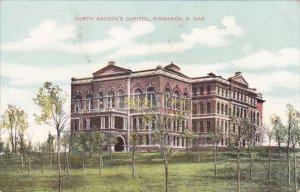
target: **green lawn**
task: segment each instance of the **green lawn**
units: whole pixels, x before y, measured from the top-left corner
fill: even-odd
[[[80,158],[76,157],[71,157],[71,167],[69,176],[64,176],[63,187],[64,191],[76,191],[80,192],[97,191],[120,191],[124,192],[129,191],[164,191],[164,168],[162,160],[159,153],[137,153],[136,179],[131,179],[131,164],[130,153],[114,153],[112,162],[106,154],[104,157],[104,168],[100,177],[97,165],[97,157],[93,157],[93,164],[86,162],[86,169],[82,172]],[[173,154],[169,167],[170,178],[169,183],[169,191],[218,191],[236,191],[236,174],[235,153],[223,152],[219,154],[218,175],[217,179],[214,178],[213,152],[201,152],[201,163],[196,162],[197,157],[195,153],[178,152]],[[56,163],[50,167],[46,163],[44,173],[42,173],[41,165],[37,157],[32,157],[32,170],[29,177],[26,163],[22,174],[20,170],[21,165],[18,157],[10,157],[10,160],[5,161],[4,157],[1,157],[0,174],[0,191],[4,192],[9,191],[57,191],[57,180]],[[288,186],[286,180],[286,165],[285,156],[278,157],[274,153],[274,160],[272,163],[272,173],[273,182],[266,182],[267,172],[267,158],[257,154],[255,158],[253,176],[253,180],[249,182],[249,168],[247,155],[242,155],[241,166],[242,164],[241,177],[241,191],[273,191],[271,192],[294,191],[294,183]],[[299,171],[300,165],[298,160],[298,175],[300,175]],[[292,169],[292,182],[294,173]],[[293,165],[293,160],[290,164]],[[299,176],[298,183],[300,182]]]

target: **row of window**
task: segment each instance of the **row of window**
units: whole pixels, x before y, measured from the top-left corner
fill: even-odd
[[[109,91],[107,96],[104,97],[102,92],[99,92],[97,98],[93,98],[92,94],[87,95],[84,100],[79,94],[74,97],[75,102],[74,103],[74,112],[78,112],[82,109],[89,111],[95,108],[101,109],[106,108],[115,108],[115,101],[116,97],[113,91]],[[187,93],[183,94],[183,98],[180,98],[179,92],[175,91],[172,97],[171,97],[169,88],[165,90],[164,97],[164,108],[172,108],[176,110],[181,110],[180,109],[187,111],[188,107],[187,100]],[[141,107],[145,104],[150,107],[158,105],[157,104],[156,92],[153,87],[149,87],[146,92],[144,96],[141,89],[136,89],[134,93],[134,102],[135,107]],[[117,93],[117,106],[120,110],[124,108],[125,96],[123,91],[119,90]],[[94,101],[98,102],[98,107],[94,107]],[[85,106],[82,105],[83,102],[85,102]],[[181,103],[181,108],[180,106]]]
[[[133,117],[132,122],[132,128],[135,130],[142,130],[146,129],[147,130],[151,127],[152,131],[153,130],[158,126],[155,121],[154,121],[150,123],[145,122],[145,121],[142,116],[135,116],[137,117]],[[165,125],[165,128],[170,130],[180,132],[184,132],[187,126],[187,121],[185,120],[170,120],[169,122],[165,122],[164,127]]]
[[[78,130],[87,130],[92,129],[96,130],[103,129],[108,129],[112,128],[119,129],[126,129],[125,120],[125,118],[124,117],[112,116],[111,117],[107,116],[99,116],[101,117],[96,117],[82,118],[80,123],[79,119],[73,119],[72,122],[72,126],[75,131]]]
[[[233,91],[232,89],[231,93],[231,97],[230,95],[230,91],[228,89],[220,88],[222,87],[217,87],[217,94],[223,97],[236,99],[237,100],[242,102],[247,103],[253,106],[256,106],[256,99],[253,97],[248,96],[248,95],[241,93],[237,91]]]

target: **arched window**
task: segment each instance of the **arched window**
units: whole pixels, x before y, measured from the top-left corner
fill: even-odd
[[[123,109],[124,107],[124,94],[123,90],[119,90],[118,93],[118,107],[119,109]]]
[[[259,127],[259,113],[257,113],[257,124]]]
[[[226,103],[225,108],[225,115],[228,115],[228,105]]]
[[[147,98],[148,106],[152,107],[156,105],[155,90],[153,87],[149,87],[147,90]]]
[[[76,95],[74,98],[75,101],[74,106],[74,112],[76,112],[76,113],[80,111],[81,109],[81,107],[82,99],[80,95]]]
[[[104,107],[103,93],[104,92],[100,92],[98,93],[99,101],[99,109],[103,109]]]
[[[114,108],[115,104],[115,95],[113,91],[110,91],[108,94],[107,102],[108,100],[107,104],[108,102],[108,108]]]
[[[247,118],[247,113],[245,108],[244,111],[244,118]]]
[[[221,104],[217,103],[217,113],[220,113],[220,105]]]
[[[188,101],[187,98],[188,98],[186,93],[183,94],[182,108],[183,111],[187,111],[188,102],[187,104]]]
[[[240,115],[240,110],[238,106],[237,109],[236,117],[239,117]]]
[[[209,102],[208,102],[206,107],[207,109],[207,113],[211,113],[211,107]]]
[[[175,91],[173,94],[173,109],[178,110],[179,108],[179,103],[180,105],[179,98],[180,100],[179,95],[178,91]]]
[[[87,111],[91,111],[93,108],[93,96],[89,94],[89,95],[86,96],[86,109]]]
[[[221,114],[224,114],[224,104],[222,102],[221,107]]]
[[[171,108],[170,97],[170,91],[167,87],[164,93],[164,108]]]
[[[142,92],[140,88],[138,88],[135,90],[134,99],[134,103],[137,104],[138,107],[141,107],[142,105]]]

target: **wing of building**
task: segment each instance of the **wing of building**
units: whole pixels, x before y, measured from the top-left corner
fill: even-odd
[[[235,127],[230,124],[229,113],[242,118],[250,118],[260,126],[262,125],[263,103],[264,101],[261,94],[256,91],[256,89],[250,88],[248,83],[243,77],[241,72],[236,72],[234,76],[226,79],[211,73],[203,77],[191,78],[181,73],[179,67],[172,63],[164,67],[160,66],[153,69],[138,71],[134,71],[116,66],[115,62],[109,62],[107,66],[93,73],[91,77],[83,78],[72,78],[71,83],[71,132],[84,132],[98,130],[108,133],[112,133],[117,136],[118,142],[113,146],[115,151],[128,151],[130,142],[129,135],[131,130],[137,130],[139,141],[138,149],[146,151],[156,150],[160,147],[155,141],[152,134],[154,128],[145,123],[145,115],[140,111],[134,109],[130,104],[131,99],[144,101],[146,98],[150,106],[158,106],[157,113],[166,114],[174,114],[174,112],[184,112],[184,118],[180,123],[175,121],[170,123],[169,128],[171,130],[169,136],[170,143],[174,148],[181,149],[186,147],[187,143],[186,139],[182,133],[186,130],[190,130],[199,135],[198,139],[202,146],[206,146],[211,145],[210,133],[214,131],[216,127],[221,128],[222,136],[219,146],[224,147],[228,146],[228,141],[230,130],[236,132]]]

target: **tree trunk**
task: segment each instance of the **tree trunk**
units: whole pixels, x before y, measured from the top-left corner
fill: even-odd
[[[59,192],[63,191],[62,190],[62,176],[61,169],[60,154],[60,133],[57,129],[57,157],[58,173],[58,182]]]
[[[44,162],[42,162],[42,173],[44,173]]]
[[[51,167],[51,154],[50,149],[48,154],[49,156],[49,167]]]
[[[168,192],[168,162],[166,156],[165,151],[162,153],[164,154],[164,158],[165,172],[165,192]]]
[[[288,184],[290,184],[290,158],[289,155],[290,157],[289,152],[289,143],[288,141],[287,148],[287,174]]]
[[[66,168],[67,174],[69,177],[69,157],[67,152],[65,153],[66,157]]]
[[[15,155],[17,152],[17,131],[15,127],[14,143],[15,141],[14,148],[15,146],[14,151]]]
[[[10,136],[12,148],[12,153],[15,153],[14,148],[15,150],[14,143],[13,131],[13,127],[11,125],[10,129],[11,131],[10,132]]]
[[[102,156],[100,152],[99,154],[99,171],[100,177],[102,174]]]
[[[197,161],[199,164],[200,160],[200,146],[198,144],[197,151]]]
[[[30,159],[30,155],[28,153],[28,177],[31,173],[31,166]]]
[[[108,143],[109,147],[110,159],[111,161],[112,159],[112,151],[110,143],[110,139]]]
[[[217,177],[217,144],[215,143],[214,158],[214,174],[216,180]]]
[[[135,178],[135,145],[133,145],[132,154],[132,178]]]
[[[240,146],[238,145],[240,145],[238,142],[237,155],[237,192],[240,192]]]
[[[21,173],[23,173],[24,164],[23,155],[22,153],[20,157],[21,159]]]
[[[253,165],[252,160],[252,156],[251,152],[249,152],[250,154],[250,180],[252,180],[252,165],[253,167],[252,163]]]
[[[296,154],[294,151],[294,178],[295,188],[295,192],[299,191],[298,190],[297,175],[297,163]]]
[[[85,167],[84,160],[82,160],[82,169],[83,171]]]
[[[268,174],[268,179],[270,183],[271,181],[271,148],[269,143],[269,155],[268,162],[269,160]]]

